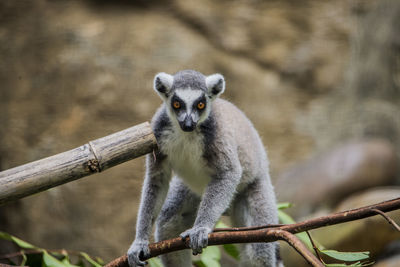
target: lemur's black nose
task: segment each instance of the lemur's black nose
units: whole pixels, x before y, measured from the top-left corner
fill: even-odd
[[[190,116],[187,116],[183,122],[181,123],[180,124],[182,130],[186,132],[189,132],[194,130],[196,126],[196,124],[192,119]]]

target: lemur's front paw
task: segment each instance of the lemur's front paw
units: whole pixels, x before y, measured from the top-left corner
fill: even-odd
[[[202,253],[202,249],[208,246],[208,234],[212,232],[212,229],[207,227],[194,227],[190,229],[189,229],[179,235],[183,240],[187,237],[189,237],[190,238],[189,243],[190,248],[192,249],[193,255],[198,255],[196,254]]]
[[[150,256],[149,243],[148,241],[137,241],[135,240],[132,244],[127,253],[128,258],[128,262],[130,267],[143,266],[147,264],[147,262],[140,259],[147,258]]]

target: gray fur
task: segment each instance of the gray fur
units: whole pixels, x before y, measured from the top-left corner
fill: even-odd
[[[155,237],[157,241],[179,236],[183,238],[189,237],[193,254],[198,254],[207,246],[209,234],[222,214],[230,207],[234,226],[252,226],[278,223],[274,190],[269,177],[268,160],[263,145],[257,132],[243,113],[232,104],[216,97],[225,90],[225,82],[221,74],[207,76],[190,70],[179,72],[173,76],[173,84],[168,74],[158,74],[155,79],[155,89],[165,102],[152,119],[152,124],[159,146],[156,156],[147,155],[146,172],[136,229],[136,238],[128,252],[128,259],[131,267],[144,265],[139,256],[148,254],[148,244],[153,223],[157,217]],[[277,266],[276,243],[243,244],[241,266]],[[163,255],[161,259],[165,266],[191,266],[190,254],[188,250]],[[206,102],[204,110],[197,110],[194,103],[201,94],[207,97],[201,98]],[[183,117],[190,120],[196,126],[189,130],[183,127],[180,121]],[[170,104],[173,97],[183,102],[181,109],[177,110]],[[163,81],[169,83],[164,86]]]
[[[184,70],[179,72],[174,75],[174,79],[172,87],[173,91],[174,89],[185,88],[189,88],[199,90],[207,91],[207,89],[204,75],[198,72],[191,70]]]

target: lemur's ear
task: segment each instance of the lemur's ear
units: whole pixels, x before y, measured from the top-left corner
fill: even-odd
[[[206,84],[209,94],[212,98],[216,98],[217,97],[224,92],[225,88],[225,82],[224,77],[220,74],[213,74],[211,75],[206,77]]]
[[[157,93],[164,99],[168,96],[168,92],[169,93],[173,83],[173,76],[163,72],[157,74],[154,79],[154,88]]]

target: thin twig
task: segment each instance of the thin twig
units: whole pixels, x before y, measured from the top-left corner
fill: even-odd
[[[291,246],[310,264],[315,267],[324,267],[325,265],[310,251],[308,249],[295,235],[289,232],[281,230],[271,230],[272,234],[273,234],[280,239],[285,241]]]
[[[400,226],[392,219],[386,214],[380,210],[376,209],[370,209],[379,214],[387,220],[389,224],[390,224],[398,231],[400,231]]]
[[[310,231],[306,231],[306,233],[308,236],[315,252],[315,253],[322,263],[323,262],[324,262],[322,258],[319,253],[319,249],[316,246],[309,232]]]

